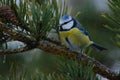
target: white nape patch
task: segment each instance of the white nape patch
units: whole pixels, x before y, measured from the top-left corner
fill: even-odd
[[[73,19],[72,18],[70,15],[67,19],[63,19],[62,17],[60,18],[59,23],[60,25]]]
[[[71,21],[66,24],[62,25],[62,29],[64,30],[65,29],[71,29],[73,27],[73,23],[75,22]]]

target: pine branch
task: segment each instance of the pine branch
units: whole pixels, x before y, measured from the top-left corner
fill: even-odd
[[[26,35],[23,35],[23,34],[12,29],[8,27],[4,27],[6,26],[8,26],[0,22],[0,30],[1,30],[10,35],[12,39],[13,38],[15,40],[22,41],[20,42],[24,42],[24,43],[29,45],[30,44],[34,44],[35,41],[36,43],[35,39],[30,38]]]
[[[93,66],[93,71],[96,73],[101,75],[102,76],[107,78],[111,80],[119,80],[120,78],[120,74],[117,74],[113,72],[108,68],[104,65],[102,64],[98,61],[84,54],[82,55],[82,59],[86,65],[88,62],[91,62]],[[39,43],[39,46],[37,48],[41,49],[50,53],[57,55],[63,56],[67,58],[72,59],[74,60],[79,53],[77,52],[73,52],[69,50],[65,50],[67,49],[57,45],[52,46],[54,45],[51,45],[49,42],[45,44]]]
[[[34,49],[29,46],[26,46],[24,47],[11,50],[0,50],[0,55],[13,54],[15,54],[27,51],[32,49]]]
[[[2,23],[0,23],[0,29],[4,31],[6,33],[10,35],[10,37],[14,39],[22,42],[30,46],[32,50],[32,48],[38,48],[47,52],[51,53],[55,55],[58,55],[63,56],[70,59],[74,59],[72,60],[76,59],[76,56],[80,53],[74,52],[73,52],[69,50],[68,49],[58,45],[54,44],[54,41],[50,41],[52,42],[45,40],[47,41],[36,42],[36,40],[32,38],[28,37],[27,36],[12,29],[8,27]],[[113,73],[110,69],[103,65],[98,61],[97,61],[94,59],[84,54],[82,55],[82,59],[84,62],[85,63],[91,62],[93,65],[93,71],[96,73],[101,75],[102,76],[107,78],[111,80],[119,80],[120,78],[120,74]],[[25,49],[24,50],[24,51],[27,50],[31,49],[29,48]],[[3,54],[1,50],[0,54]],[[17,54],[17,51],[16,52]]]

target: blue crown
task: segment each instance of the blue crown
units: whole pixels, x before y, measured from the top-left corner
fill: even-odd
[[[62,16],[62,19],[65,20],[69,18],[69,16],[70,15],[66,14]]]

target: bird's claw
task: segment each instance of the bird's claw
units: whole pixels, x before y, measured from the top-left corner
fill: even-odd
[[[77,59],[81,59],[82,55],[81,51],[77,56]]]

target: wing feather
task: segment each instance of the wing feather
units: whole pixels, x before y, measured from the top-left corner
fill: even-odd
[[[82,26],[77,20],[73,19],[74,21],[74,25],[72,26],[75,26],[80,30],[86,35],[89,36],[89,32],[83,27]]]

